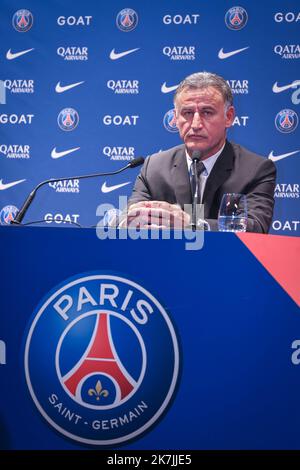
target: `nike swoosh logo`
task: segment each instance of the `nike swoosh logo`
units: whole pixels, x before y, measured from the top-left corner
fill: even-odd
[[[69,154],[76,151],[80,149],[80,147],[69,149],[65,151],[59,152],[56,151],[56,147],[52,149],[51,156],[53,159],[57,159]]]
[[[223,50],[223,48],[219,50],[218,57],[220,59],[224,59],[228,58],[245,50],[249,48],[249,46],[246,47],[241,49],[240,49],[232,51],[225,53]]]
[[[141,48],[135,48],[135,49],[124,51],[125,52],[116,53],[114,48],[110,53],[110,56],[109,56],[111,60],[116,60],[121,58],[136,51],[140,49]]]
[[[173,91],[177,89],[178,87],[178,85],[173,86],[169,87],[166,84],[166,82],[164,82],[161,88],[161,92],[164,93],[168,93]]]
[[[108,193],[115,190],[127,185],[131,183],[129,182],[127,182],[116,185],[111,186],[107,186],[106,182],[105,181],[102,185],[101,190],[104,193]]]
[[[21,56],[35,49],[33,48],[30,49],[21,51],[16,53],[12,53],[10,48],[6,53],[6,57],[8,60],[12,60]]]
[[[60,82],[58,82],[55,88],[55,91],[58,93],[62,93],[75,87],[85,82],[83,81],[75,83],[65,86],[61,86]]]
[[[296,87],[296,86],[300,85],[300,80],[296,80],[290,84],[283,86],[278,86],[278,82],[274,83],[272,90],[275,93],[279,93],[284,91],[290,88]]]
[[[5,184],[4,185],[2,178],[0,181],[0,190],[3,190],[8,189],[12,187],[25,181],[27,180],[24,179],[20,180]]]
[[[279,156],[274,156],[273,151],[271,151],[268,157],[269,159],[273,161],[277,161],[285,158],[295,154],[299,152],[300,152],[300,150],[298,150],[296,151],[290,152],[285,154],[277,155]]]

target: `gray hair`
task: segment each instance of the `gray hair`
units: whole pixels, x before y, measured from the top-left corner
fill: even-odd
[[[183,90],[187,88],[198,89],[203,89],[209,87],[213,87],[217,89],[221,94],[224,100],[225,108],[227,108],[233,104],[233,97],[232,92],[230,87],[223,77],[219,76],[219,75],[204,71],[205,72],[200,72],[194,73],[184,78],[177,88],[174,97],[174,101],[175,107],[178,97]]]

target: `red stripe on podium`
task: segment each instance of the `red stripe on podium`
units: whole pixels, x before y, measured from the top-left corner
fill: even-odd
[[[246,233],[240,233],[236,234],[258,260],[280,285],[296,303],[300,307],[300,238],[284,236]]]

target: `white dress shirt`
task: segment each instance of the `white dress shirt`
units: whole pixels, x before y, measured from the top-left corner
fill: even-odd
[[[206,183],[208,177],[212,169],[218,158],[222,152],[225,146],[225,142],[224,144],[220,150],[215,154],[209,157],[202,161],[205,167],[205,170],[201,173],[200,178],[200,187],[201,193],[200,202],[202,202],[202,200]],[[191,175],[191,171],[192,159],[191,159],[186,150],[186,156],[189,174]]]

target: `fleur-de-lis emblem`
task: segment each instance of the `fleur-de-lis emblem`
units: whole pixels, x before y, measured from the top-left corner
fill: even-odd
[[[109,393],[107,390],[103,389],[100,380],[98,380],[96,384],[95,389],[92,389],[92,388],[88,390],[88,394],[89,396],[93,396],[93,394],[98,402],[101,396],[106,397],[110,394]]]

